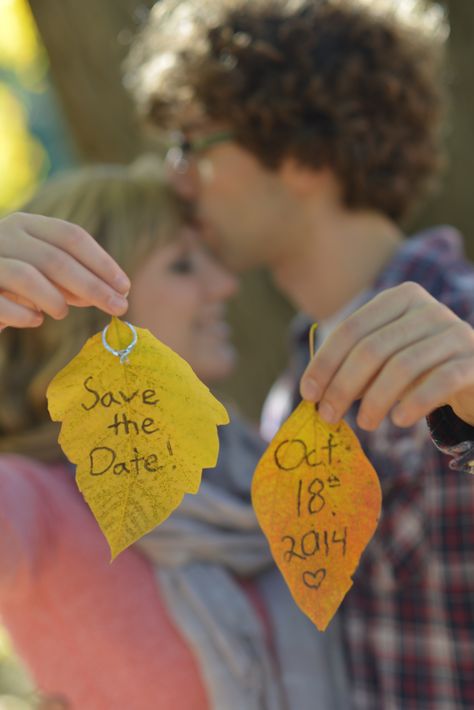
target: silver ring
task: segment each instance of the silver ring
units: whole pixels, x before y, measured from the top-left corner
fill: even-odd
[[[120,350],[116,350],[111,347],[107,341],[106,337],[108,329],[110,324],[106,325],[102,332],[102,342],[105,349],[115,356],[120,358],[120,362],[123,364],[126,360],[132,351],[136,344],[138,339],[137,333],[133,325],[132,325],[126,321],[122,321],[131,329],[133,336],[131,343],[125,348]]]

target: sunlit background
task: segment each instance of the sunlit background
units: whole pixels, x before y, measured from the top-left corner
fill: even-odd
[[[49,79],[47,57],[39,38],[27,0],[0,0],[0,214],[16,208],[26,200],[40,181],[53,171],[71,163],[71,150],[67,142]]]

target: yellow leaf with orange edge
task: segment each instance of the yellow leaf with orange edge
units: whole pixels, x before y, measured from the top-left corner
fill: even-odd
[[[361,555],[376,529],[381,509],[381,490],[377,475],[361,448],[359,441],[350,427],[343,421],[336,425],[329,425],[321,419],[314,404],[304,400],[289,417],[272,441],[257,466],[252,483],[252,501],[260,524],[269,542],[274,559],[284,577],[297,604],[321,631],[326,628],[352,584],[352,576],[356,569]]]
[[[104,348],[101,332],[89,339],[80,352],[50,383],[47,394],[50,414],[53,420],[62,422],[59,442],[68,459],[75,464],[77,484],[108,541],[113,558],[128,546],[166,519],[179,504],[186,493],[197,493],[203,469],[216,466],[219,448],[217,425],[228,424],[229,418],[224,407],[198,378],[186,361],[154,337],[148,330],[137,328],[137,343],[124,362]],[[113,318],[106,342],[117,351],[123,351],[131,341],[132,334],[128,325]]]

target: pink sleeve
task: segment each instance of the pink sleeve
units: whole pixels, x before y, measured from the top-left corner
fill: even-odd
[[[14,586],[16,591],[31,578],[40,549],[45,542],[47,513],[47,503],[41,494],[40,476],[43,468],[34,462],[19,456],[6,455],[0,457],[0,594],[7,594]]]

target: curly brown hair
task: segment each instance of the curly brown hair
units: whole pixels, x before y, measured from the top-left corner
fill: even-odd
[[[419,25],[404,23],[392,14],[376,12],[359,1],[334,0],[161,0],[155,7],[147,26],[136,42],[129,60],[127,79],[141,109],[155,127],[179,126],[190,102],[201,108],[207,117],[232,129],[236,141],[255,155],[265,167],[276,170],[287,156],[310,168],[330,167],[340,180],[346,205],[351,208],[373,208],[400,222],[431,185],[441,163],[440,137],[444,102],[439,73],[442,42],[435,32],[420,31]]]

